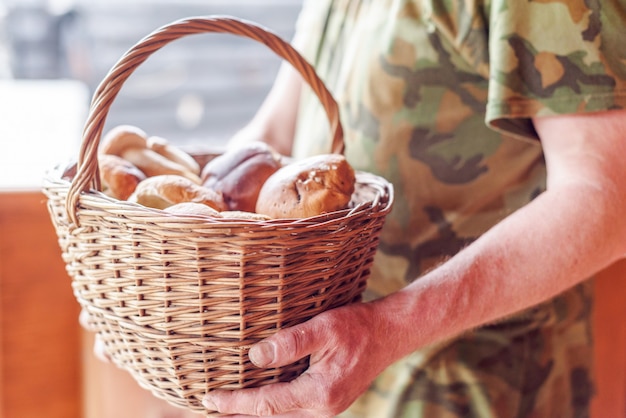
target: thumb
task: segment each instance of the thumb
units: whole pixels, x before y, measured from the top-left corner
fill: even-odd
[[[316,331],[312,320],[299,325],[281,330],[272,336],[265,339],[252,346],[249,351],[249,357],[253,364],[259,367],[278,367],[287,365],[295,362],[318,350],[321,347],[325,340],[322,332]]]

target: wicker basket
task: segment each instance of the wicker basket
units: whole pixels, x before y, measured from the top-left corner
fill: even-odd
[[[281,219],[268,221],[232,220],[174,215],[128,202],[112,199],[100,192],[97,151],[108,110],[126,79],[152,53],[171,41],[186,35],[210,32],[231,33],[261,42],[295,67],[321,100],[331,124],[333,139],[333,152],[343,153],[343,136],[336,103],[312,68],[291,46],[269,31],[253,23],[229,17],[197,17],[174,22],[159,29],[136,44],[115,65],[96,91],[85,126],[76,174],[71,182],[63,179],[60,169],[51,171],[45,178],[44,191],[76,298],[88,315],[91,326],[99,333],[113,362],[130,373],[140,385],[174,405],[202,412],[202,396],[212,388],[244,388],[293,379],[307,368],[307,359],[282,368],[260,369],[253,366],[246,355],[251,344],[284,328],[302,322],[327,309],[358,301],[365,285],[384,221],[393,201],[393,189],[387,181],[370,173],[357,172],[357,186],[349,209],[305,219]]]

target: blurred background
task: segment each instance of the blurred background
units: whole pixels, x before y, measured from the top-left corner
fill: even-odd
[[[14,165],[7,155],[21,154],[38,146],[27,138],[46,136],[46,144],[40,150],[38,165],[42,166],[70,156],[66,150],[79,148],[76,136],[86,117],[86,106],[97,85],[122,54],[141,38],[162,25],[184,17],[215,14],[230,15],[254,21],[269,28],[287,40],[291,38],[302,0],[0,0],[0,111],[4,115],[0,135],[5,143],[0,151],[5,157],[0,166]],[[138,68],[125,85],[110,110],[105,130],[118,124],[129,123],[183,146],[213,144],[227,139],[247,121],[258,107],[276,75],[281,60],[263,45],[251,40],[228,34],[203,34],[180,39],[156,52]],[[16,181],[7,179],[11,170],[0,171],[0,187]]]
[[[185,17],[201,15],[230,15],[261,23],[287,40],[291,38],[302,0],[0,0],[0,418],[186,418],[192,415],[166,404],[138,386],[129,375],[110,364],[96,360],[92,353],[93,336],[78,325],[79,306],[75,300],[41,188],[44,172],[77,156],[91,96],[102,79],[119,58],[140,39],[162,25]],[[205,34],[179,39],[153,54],[126,82],[108,114],[105,130],[119,124],[131,124],[185,148],[210,147],[221,144],[249,120],[267,93],[279,68],[280,59],[260,43],[233,35]]]

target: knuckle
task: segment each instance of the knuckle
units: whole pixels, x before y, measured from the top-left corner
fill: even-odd
[[[276,404],[267,398],[264,398],[259,400],[255,407],[254,413],[258,416],[270,416],[278,414],[279,412]]]
[[[329,401],[325,405],[325,409],[330,416],[334,417],[338,415],[349,407],[351,403],[346,403],[344,398],[339,396],[332,396]]]
[[[306,346],[307,337],[306,332],[304,328],[298,328],[284,334],[281,346],[283,350],[287,353],[293,354],[297,354],[302,353]]]
[[[338,310],[334,310],[332,311],[327,311],[317,316],[315,319],[318,323],[318,328],[325,333],[332,335],[339,331],[341,327],[344,323],[338,315]]]
[[[321,387],[318,396],[319,396],[318,401],[319,405],[323,406],[325,412],[329,414],[329,416],[336,416],[342,412],[350,406],[351,401],[347,395],[346,391],[342,389],[341,385],[326,384]]]

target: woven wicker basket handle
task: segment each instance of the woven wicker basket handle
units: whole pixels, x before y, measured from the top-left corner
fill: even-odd
[[[78,158],[77,173],[69,189],[66,204],[67,214],[74,224],[79,225],[76,214],[77,206],[81,193],[93,188],[100,190],[97,155],[100,140],[109,109],[124,83],[138,66],[144,62],[152,54],[170,42],[188,35],[203,33],[227,33],[249,38],[264,44],[295,68],[316,94],[325,110],[330,123],[332,139],[332,153],[344,153],[343,130],[340,122],[337,103],[317,75],[313,67],[290,45],[268,29],[251,22],[227,16],[209,16],[188,18],[173,22],[158,29],[141,40],[122,56],[98,86],[91,103],[89,114],[83,132],[83,140]]]

